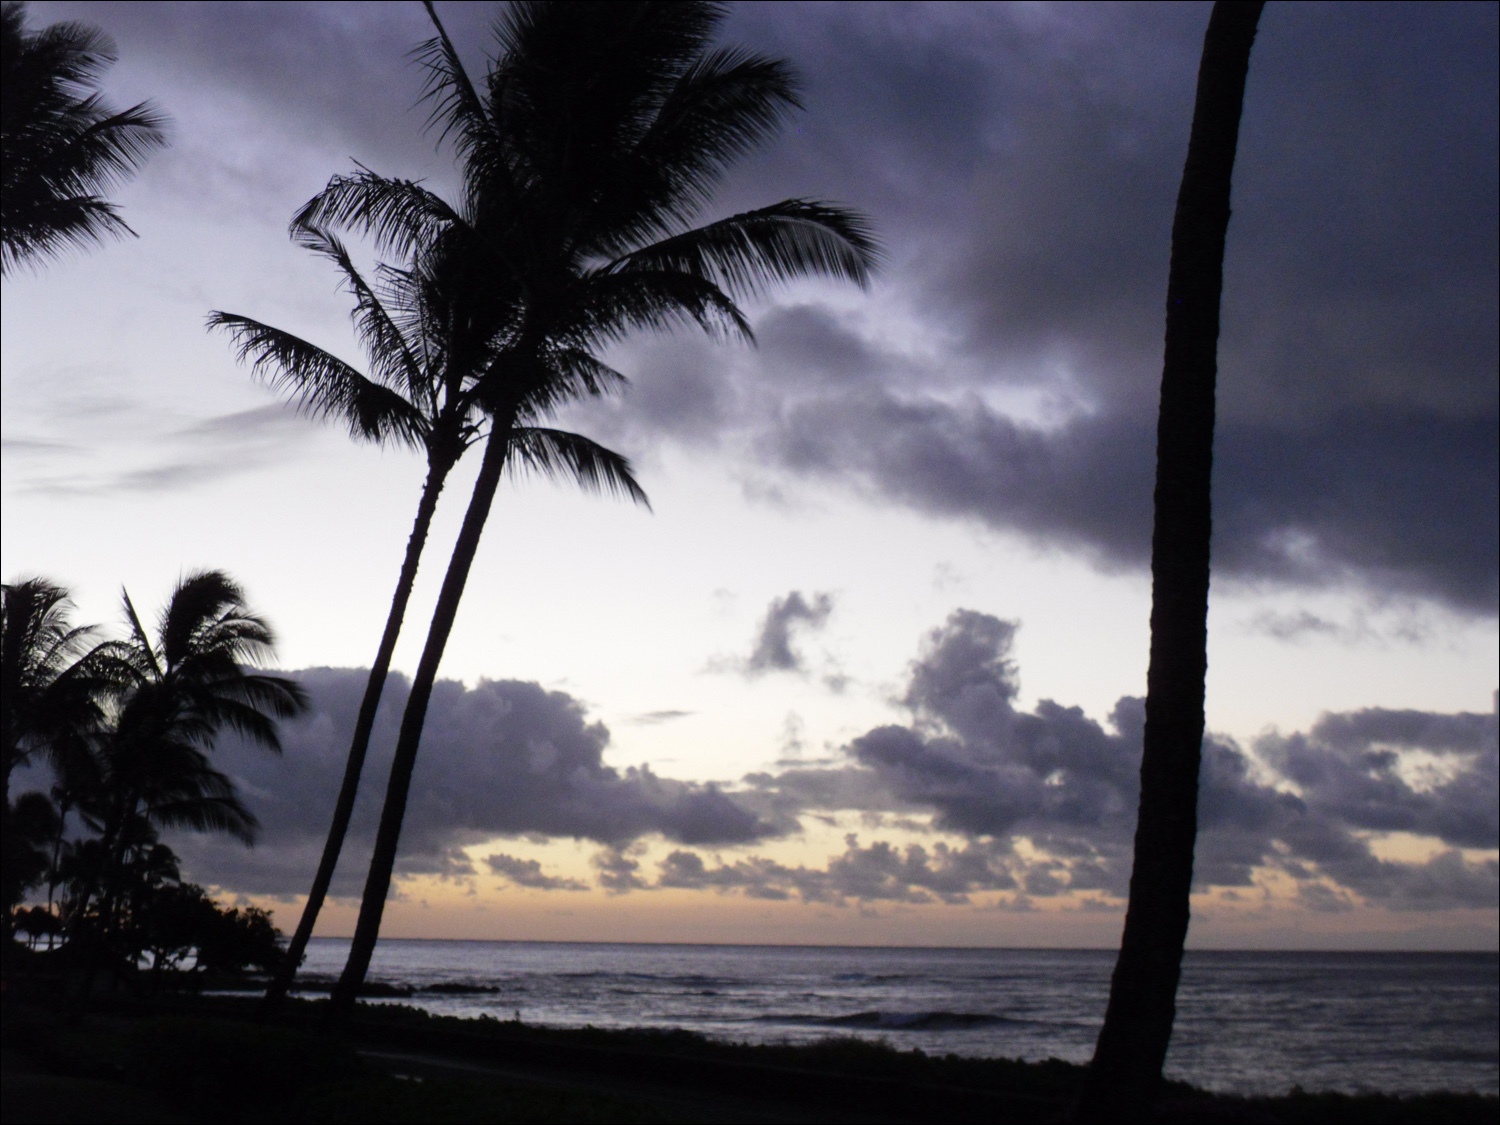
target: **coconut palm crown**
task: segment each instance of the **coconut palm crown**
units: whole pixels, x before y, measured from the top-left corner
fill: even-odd
[[[135,172],[152,151],[166,144],[165,117],[146,101],[123,111],[111,111],[97,89],[99,77],[117,57],[113,42],[98,30],[73,22],[55,24],[32,34],[25,30],[25,5],[6,1],[0,14],[0,201],[0,271],[8,273],[19,263],[37,264],[71,246],[81,247],[133,233],[104,193]]]
[[[302,338],[243,316],[215,311],[208,318],[209,327],[227,330],[257,377],[291,398],[303,414],[344,423],[354,439],[423,449],[428,471],[382,637],[368,677],[324,851],[288,953],[265,996],[268,1008],[276,1007],[290,986],[331,884],[351,817],[376,715],[434,514],[447,477],[464,451],[481,436],[484,417],[476,402],[478,379],[509,341],[508,301],[491,301],[484,322],[460,308],[465,278],[455,275],[454,256],[433,248],[421,255],[421,266],[400,267],[381,263],[368,281],[336,235],[310,222],[297,222],[291,231],[295,240],[334,263],[353,302],[352,321],[370,359],[370,377]],[[582,436],[537,425],[513,425],[506,436],[518,461],[546,476],[568,476],[586,490],[622,494],[644,505],[648,502],[625,459]],[[517,408],[517,421],[532,420],[540,411],[528,401]]]
[[[788,65],[738,49],[714,49],[710,40],[725,11],[714,3],[516,3],[504,8],[494,27],[498,49],[481,88],[470,79],[431,2],[426,4],[437,34],[415,52],[427,71],[432,125],[455,145],[463,176],[462,201],[452,205],[418,183],[387,178],[365,169],[337,178],[298,215],[300,224],[359,229],[387,251],[420,261],[433,254],[447,263],[446,278],[463,284],[452,300],[462,346],[503,337],[504,343],[476,372],[472,394],[491,421],[491,434],[407,702],[351,955],[330,1009],[335,1018],[352,1005],[377,938],[428,701],[499,479],[518,448],[510,436],[531,410],[547,413],[571,399],[621,386],[625,379],[598,360],[597,351],[633,331],[693,324],[713,334],[751,338],[749,319],[737,303],[774,284],[812,276],[866,283],[879,255],[870,227],[856,212],[838,205],[796,198],[693,227],[732,162],[763,143],[800,102]]]

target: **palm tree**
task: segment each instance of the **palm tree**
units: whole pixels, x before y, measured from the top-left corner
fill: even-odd
[[[98,30],[73,22],[55,24],[37,33],[26,33],[24,3],[6,2],[0,15],[0,151],[4,189],[0,199],[0,271],[7,272],[22,261],[34,264],[71,246],[86,247],[110,236],[134,234],[102,193],[130,176],[153,150],[165,145],[165,118],[147,102],[119,112],[108,109],[97,89],[100,74],[118,58],[113,42]]]
[[[415,760],[433,685],[499,480],[514,458],[533,458],[519,428],[564,399],[593,390],[614,374],[593,358],[597,348],[638,328],[662,329],[684,322],[749,340],[749,324],[734,298],[755,293],[767,284],[813,274],[866,282],[878,252],[862,218],[839,206],[794,199],[695,228],[689,226],[730,164],[765,139],[799,102],[787,64],[734,49],[710,51],[710,38],[724,12],[718,4],[618,3],[604,4],[513,3],[495,25],[500,51],[490,68],[483,96],[470,80],[431,3],[425,4],[438,33],[418,50],[428,70],[434,122],[455,140],[464,173],[464,203],[454,208],[420,186],[368,173],[337,179],[302,212],[304,221],[353,226],[409,253],[430,246],[464,261],[481,321],[508,324],[506,345],[476,381],[475,399],[491,420],[483,461],[443,584],[403,718],[350,958],[334,994],[332,1012],[336,1018],[351,1008],[378,937]]]
[[[360,707],[340,789],[320,863],[289,949],[266,994],[267,1009],[275,1009],[291,985],[331,884],[352,815],[376,715],[436,507],[447,477],[465,450],[480,437],[483,416],[474,403],[474,364],[483,369],[504,341],[503,321],[486,336],[473,331],[456,336],[454,293],[463,289],[440,253],[426,254],[425,270],[379,265],[374,285],[363,277],[339,239],[314,223],[293,223],[293,237],[335,264],[355,302],[352,318],[370,359],[373,379],[299,337],[246,317],[215,311],[208,318],[209,327],[226,329],[236,342],[240,359],[275,389],[290,394],[305,414],[344,421],[354,439],[418,446],[426,453],[427,473],[390,609]],[[587,489],[609,489],[646,503],[626,460],[580,436],[527,426],[515,438],[544,471],[564,473]]]
[[[8,800],[11,773],[38,752],[51,756],[70,729],[102,722],[96,664],[81,660],[92,646],[93,626],[74,627],[68,619],[72,606],[67,590],[39,577],[6,584],[0,597],[0,729],[3,733],[4,794]]]
[[[1175,997],[1187,929],[1196,830],[1198,778],[1203,736],[1211,525],[1210,494],[1215,407],[1216,360],[1225,241],[1230,215],[1231,181],[1250,55],[1263,2],[1219,0],[1214,6],[1204,41],[1190,141],[1174,219],[1168,293],[1164,365],[1159,414],[1152,565],[1153,600],[1140,801],[1127,915],[1105,1020],[1075,1119],[1083,1121],[1143,1120],[1158,1092],[1175,1014]]]
[[[104,721],[103,703],[111,687],[110,664],[93,650],[94,628],[73,626],[68,619],[72,607],[66,590],[39,577],[4,585],[0,603],[0,730],[3,734],[4,801],[0,808],[0,834],[7,856],[18,855],[36,843],[25,839],[9,796],[12,771],[40,755],[60,771]],[[21,901],[26,882],[21,869],[7,863],[3,880],[3,906],[8,926],[11,909]],[[34,806],[46,796],[26,793],[34,812],[24,820],[35,821]]]
[[[237,796],[231,779],[211,765],[209,756],[225,728],[276,753],[281,751],[276,722],[306,709],[306,692],[294,681],[251,669],[273,652],[274,636],[264,620],[248,611],[242,589],[220,571],[201,571],[187,575],[176,586],[160,618],[154,639],[147,633],[127,593],[123,599],[130,639],[110,644],[111,655],[130,671],[132,684],[98,750],[94,790],[79,802],[79,812],[100,837],[101,922],[108,933],[115,905],[117,873],[130,851],[158,827],[226,832],[248,844],[254,841],[257,821]]]

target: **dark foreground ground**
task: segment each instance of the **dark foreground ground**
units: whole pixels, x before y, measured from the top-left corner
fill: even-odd
[[[81,1022],[69,1018],[58,1005],[7,999],[3,1019],[3,1115],[6,1125],[45,1122],[1040,1122],[1060,1120],[1081,1079],[1082,1068],[1055,1060],[1039,1064],[932,1056],[846,1039],[806,1047],[724,1045],[682,1032],[551,1030],[510,1022],[437,1018],[406,1007],[364,1007],[343,1037],[320,1030],[321,1003],[294,1001],[276,1025],[257,1024],[251,998],[175,998],[147,1003],[99,1002]],[[1402,1098],[1293,1094],[1278,1098],[1228,1099],[1174,1084],[1157,1119],[1164,1122],[1495,1122],[1500,1116],[1495,1097],[1448,1095]]]

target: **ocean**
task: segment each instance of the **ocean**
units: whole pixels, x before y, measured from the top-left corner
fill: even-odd
[[[375,953],[368,979],[414,991],[397,1001],[445,1015],[523,1020],[538,1025],[679,1028],[738,1043],[807,1042],[831,1036],[855,1036],[937,1054],[1088,1061],[1104,1010],[1114,951],[383,940]],[[1282,1094],[1295,1084],[1311,1091],[1409,1093],[1437,1091],[1500,1093],[1500,972],[1493,954],[1196,951],[1186,954],[1168,1074],[1214,1091]],[[327,985],[343,966],[348,940],[319,938],[310,944],[302,975],[307,992]]]

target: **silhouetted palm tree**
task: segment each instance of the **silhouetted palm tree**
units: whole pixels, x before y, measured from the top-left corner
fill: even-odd
[[[248,611],[242,590],[221,571],[191,573],[179,582],[161,615],[154,639],[143,625],[127,593],[123,599],[130,639],[110,644],[111,654],[131,671],[132,684],[98,749],[94,791],[79,801],[79,812],[100,836],[102,873],[106,896],[102,913],[107,930],[113,904],[110,894],[112,873],[120,866],[142,826],[225,832],[249,844],[254,838],[257,821],[238,798],[231,779],[211,765],[209,756],[225,728],[276,753],[280,751],[276,720],[298,714],[306,708],[306,692],[294,681],[253,669],[273,652],[274,636],[264,620]]]
[[[456,143],[464,173],[464,202],[457,209],[416,185],[367,173],[336,180],[302,212],[304,221],[354,226],[407,253],[434,246],[466,262],[481,322],[509,324],[507,344],[478,380],[475,399],[491,418],[490,437],[408,698],[350,957],[332,1000],[335,1017],[349,1009],[364,977],[378,934],[429,698],[498,482],[513,455],[529,456],[515,429],[569,396],[590,392],[617,377],[592,357],[597,348],[638,328],[663,329],[682,322],[749,339],[749,324],[734,299],[774,282],[814,274],[864,282],[876,257],[875,244],[862,218],[841,207],[795,199],[695,228],[689,227],[731,162],[763,141],[798,103],[787,64],[734,49],[710,50],[710,38],[724,11],[711,3],[615,3],[603,4],[513,3],[495,25],[500,48],[481,96],[465,71],[430,2],[426,5],[439,34],[421,48],[437,123]]]
[[[35,754],[52,755],[59,738],[78,725],[97,725],[103,718],[98,695],[100,686],[91,666],[80,659],[93,647],[94,627],[72,625],[67,618],[72,607],[68,591],[41,578],[32,578],[4,585],[0,603],[0,727],[3,731],[3,762],[5,794],[8,799],[11,773]]]
[[[463,290],[437,251],[424,254],[425,271],[379,265],[373,285],[362,276],[339,239],[314,224],[294,224],[294,237],[335,264],[355,302],[353,321],[370,359],[373,380],[315,345],[249,318],[221,312],[210,313],[209,326],[228,330],[236,341],[240,357],[274,388],[291,395],[304,414],[342,420],[356,439],[419,446],[426,453],[427,473],[393,599],[361,704],[334,813],[318,869],[287,955],[266,994],[267,1005],[275,1008],[292,982],[331,884],[350,821],[377,711],[436,506],[448,476],[465,449],[479,437],[483,415],[474,403],[476,379],[506,340],[504,320],[486,334],[469,328],[456,348],[454,292]],[[571,476],[584,487],[622,492],[643,504],[645,499],[624,459],[582,437],[537,427],[519,427],[513,439],[546,470]]]
[[[1189,918],[1204,710],[1211,525],[1210,495],[1220,306],[1225,241],[1230,215],[1231,180],[1251,49],[1263,3],[1245,0],[1215,3],[1204,41],[1190,141],[1174,221],[1168,292],[1164,365],[1159,414],[1152,565],[1153,602],[1140,799],[1128,911],[1105,1020],[1076,1117],[1083,1121],[1141,1121],[1158,1093],[1175,1015],[1175,998]]]
[[[153,150],[165,145],[165,118],[147,102],[117,113],[108,109],[97,89],[99,76],[117,57],[113,42],[98,30],[73,22],[55,24],[35,33],[26,33],[24,3],[6,2],[0,15],[0,162],[3,190],[0,194],[0,269],[7,273],[20,262],[35,263],[70,246],[87,246],[111,236],[133,233],[120,217],[116,206],[102,197],[106,190],[130,176]]]
[[[68,619],[71,604],[66,590],[43,579],[33,578],[5,585],[0,600],[0,730],[3,734],[4,805],[0,807],[0,835],[8,858],[37,844],[20,835],[9,793],[12,771],[39,756],[59,771],[104,721],[103,703],[114,684],[108,674],[112,663],[93,654],[94,629],[72,625]],[[3,906],[7,920],[24,893],[23,867],[6,863],[3,881]],[[33,805],[45,795],[27,794]]]

